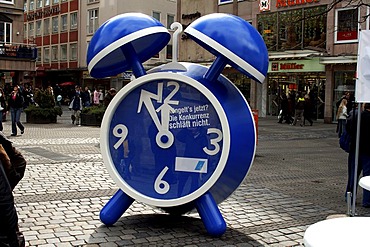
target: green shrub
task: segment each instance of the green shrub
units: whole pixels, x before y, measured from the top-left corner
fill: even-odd
[[[35,117],[40,118],[51,118],[62,115],[62,111],[61,107],[42,108],[39,106],[31,105],[24,109],[24,110],[26,114],[31,114]]]
[[[83,114],[94,115],[98,115],[102,117],[103,117],[104,113],[105,113],[106,107],[102,106],[104,105],[100,105],[98,106],[94,106],[83,108],[82,112]]]

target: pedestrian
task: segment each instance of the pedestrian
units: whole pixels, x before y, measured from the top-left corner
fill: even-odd
[[[286,95],[287,94],[282,94],[281,97],[281,113],[278,123],[282,123],[285,119],[285,123],[290,123],[290,120],[288,114],[288,99]]]
[[[116,92],[117,92],[115,88],[111,88],[108,92],[104,98],[104,106],[107,107],[108,107],[109,104],[113,98],[116,94]]]
[[[14,202],[14,198],[12,192],[24,175],[27,163],[23,156],[1,132],[0,134],[0,158],[1,162],[0,169],[0,246],[8,246],[21,247],[25,246],[25,239],[18,226],[18,218]]]
[[[4,92],[2,88],[0,88],[0,131],[3,131],[3,126],[2,121],[3,123],[3,117],[6,113],[6,104]]]
[[[369,129],[370,123],[370,103],[365,103],[364,105],[364,109],[361,114],[360,134],[359,147],[359,152],[358,163],[362,168],[363,176],[370,176],[370,127]],[[370,208],[370,191],[363,189],[363,197],[362,206],[366,208]]]
[[[303,123],[304,127],[305,125],[306,119],[310,124],[311,127],[313,125],[312,116],[311,118],[312,112],[312,105],[311,100],[309,94],[306,94],[304,97],[304,107],[303,118],[304,118]]]
[[[10,111],[11,114],[12,130],[11,136],[17,136],[17,125],[20,130],[22,135],[23,133],[24,135],[25,128],[21,122],[20,121],[21,114],[23,109],[24,99],[22,95],[19,91],[19,90],[18,86],[14,86],[11,94],[8,100],[8,107]]]
[[[72,116],[71,114],[72,123],[73,125],[76,121],[76,125],[81,126],[80,123],[80,115],[83,108],[83,104],[81,94],[80,87],[78,86],[75,87],[75,92],[70,104],[69,109],[72,110]]]
[[[338,108],[336,116],[337,120],[337,127],[336,131],[338,134],[338,138],[340,138],[342,134],[345,129],[346,121],[348,116],[347,111],[347,106],[346,108],[347,103],[347,99],[343,99],[340,104]]]
[[[347,163],[348,167],[348,178],[347,183],[346,192],[345,196],[347,201],[347,192],[349,192],[353,195],[354,190],[354,186],[355,158],[356,145],[357,123],[357,116],[358,112],[357,105],[355,105],[354,109],[350,112],[349,112],[345,128],[346,128],[347,133],[349,133],[351,138],[350,139],[350,147],[348,155]],[[358,163],[357,176],[357,182],[362,170],[362,163],[360,162]]]
[[[85,87],[84,91],[82,92],[82,96],[83,106],[85,107],[89,107],[91,103],[91,93],[88,87]]]
[[[295,115],[294,120],[292,124],[294,127],[299,119],[301,121],[300,125],[303,126],[303,122],[304,106],[305,99],[304,98],[302,95],[302,92],[298,92],[298,96],[296,100],[295,109]]]
[[[96,87],[93,93],[93,104],[95,105],[99,105],[100,101],[99,103],[100,97],[100,93],[97,89]]]

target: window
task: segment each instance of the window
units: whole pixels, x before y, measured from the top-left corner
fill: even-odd
[[[41,20],[37,20],[39,21],[36,21],[36,36],[41,36],[42,23]]]
[[[171,25],[174,21],[174,17],[175,19],[174,15],[172,15],[168,14],[167,17],[167,28],[170,29],[171,29]]]
[[[58,33],[59,29],[59,20],[58,15],[57,17],[53,17],[52,20],[52,33]]]
[[[11,43],[12,41],[12,37],[11,33],[12,27],[12,23],[5,22],[1,22],[0,20],[0,42],[3,43]]]
[[[30,0],[29,3],[29,10],[31,11],[35,9],[34,2],[34,0]]]
[[[77,44],[73,43],[75,44],[70,44],[70,60],[77,60]]]
[[[61,31],[67,31],[68,26],[67,19],[67,14],[63,15],[61,15]]]
[[[160,12],[157,12],[153,11],[153,17],[159,21],[160,21]]]
[[[88,0],[88,3],[92,3],[99,2],[99,0]]]
[[[43,59],[43,60],[45,63],[49,63],[50,59],[50,48],[48,47],[44,47],[43,56],[44,54]]]
[[[232,0],[218,0],[218,3],[219,5],[224,4],[231,3],[234,1]]]
[[[172,59],[173,54],[172,53],[172,47],[174,46],[170,45],[167,45],[166,48],[166,59]]]
[[[358,41],[359,23],[359,13],[357,8],[346,8],[344,9],[337,9],[336,11],[335,28],[335,43],[343,43],[356,42]]]
[[[44,30],[43,28],[44,32],[44,35],[49,35],[50,33],[50,18],[46,19],[44,19]]]
[[[58,4],[59,2],[59,0],[53,0],[53,4]]]
[[[274,51],[297,50],[315,48],[326,48],[326,22],[327,17],[326,12],[326,6],[319,6],[317,7],[306,8],[270,13],[264,13],[257,15],[258,30],[263,38],[269,51]]]
[[[37,62],[41,62],[41,57],[42,53],[41,55],[41,49],[37,49]]]
[[[27,5],[27,1],[26,3],[25,1],[24,5],[23,9],[24,7],[24,12],[27,12],[27,8],[28,10]]]
[[[0,4],[1,3],[14,4],[14,0],[0,0]]]
[[[44,6],[49,6],[50,5],[50,1],[48,0],[44,0]]]
[[[52,46],[51,55],[51,60],[54,61],[58,61],[58,46]]]
[[[70,16],[70,29],[77,29],[77,12],[73,12],[75,13],[71,13]]]
[[[61,48],[60,51],[61,55],[60,60],[62,61],[66,61],[67,59],[67,45],[65,44],[63,45],[61,45],[60,48]]]
[[[41,0],[37,0],[36,4],[36,8],[42,8],[43,6],[43,1]]]
[[[88,24],[88,34],[92,34],[97,30],[99,22],[98,9],[91,9],[93,10],[88,10],[88,19],[89,17]]]
[[[34,37],[34,30],[35,32],[34,27],[34,22],[30,22],[29,25],[29,29],[28,27],[29,34],[28,32],[29,37]]]

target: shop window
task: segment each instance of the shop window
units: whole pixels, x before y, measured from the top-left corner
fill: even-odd
[[[318,48],[325,48],[326,42],[326,6],[319,6],[317,7],[307,8],[271,13],[262,13],[257,16],[258,29],[264,40],[269,51],[277,51],[294,50]]]
[[[32,11],[35,9],[34,2],[34,0],[30,0],[29,3],[29,10]]]
[[[267,14],[262,14],[258,15],[258,30],[262,36],[264,40],[269,51],[272,50],[277,50],[277,46],[276,48],[277,42],[277,13],[265,13]]]
[[[44,2],[44,6],[49,6],[50,4],[50,0],[45,0]]]
[[[345,43],[356,42],[358,41],[359,23],[359,12],[357,8],[346,8],[344,9],[338,9],[336,10],[335,19],[335,43]]]
[[[41,54],[42,56],[41,51],[42,53],[41,49],[37,49],[37,60],[35,61],[40,62],[41,62]]]

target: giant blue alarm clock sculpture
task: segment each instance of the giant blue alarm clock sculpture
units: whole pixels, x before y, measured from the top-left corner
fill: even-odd
[[[212,14],[199,18],[184,30],[185,34],[217,57],[209,68],[198,64],[173,62],[157,67],[146,72],[142,64],[166,46],[170,40],[170,34],[164,26],[152,17],[137,13],[120,14],[107,21],[96,31],[89,45],[87,57],[89,71],[92,76],[98,78],[113,76],[131,69],[136,78],[118,92],[109,105],[104,116],[101,128],[101,150],[104,162],[111,176],[120,188],[101,210],[100,217],[104,224],[111,225],[115,223],[135,200],[164,209],[170,213],[182,214],[196,208],[209,235],[220,236],[226,231],[226,224],[217,206],[235,191],[248,173],[254,158],[256,146],[256,134],[253,116],[246,100],[232,82],[221,74],[226,65],[230,65],[259,82],[264,82],[268,66],[268,53],[262,38],[253,26],[239,17],[226,14]]]

